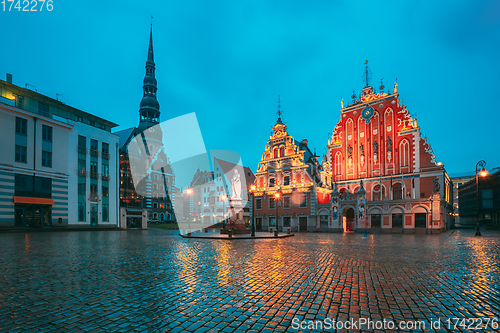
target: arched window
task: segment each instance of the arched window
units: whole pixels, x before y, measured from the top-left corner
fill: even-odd
[[[278,158],[279,156],[278,157],[279,152],[277,146],[276,149],[275,147],[273,151],[274,155],[274,158]]]
[[[393,196],[393,200],[401,200],[402,198],[402,185],[401,183],[397,183],[393,185],[392,192]]]
[[[342,156],[341,152],[337,152],[335,155],[335,175],[341,175],[342,173]]]
[[[375,201],[380,201],[384,199],[385,195],[385,188],[379,184],[375,186],[374,185],[372,192],[372,200]]]
[[[154,213],[153,215],[153,219],[157,219],[158,216],[157,213]]]
[[[408,167],[410,162],[409,147],[409,143],[405,138],[400,144],[400,150],[399,148],[400,155],[400,167]]]
[[[280,157],[284,157],[285,155],[285,151],[284,146],[281,146],[280,149],[280,154],[279,152]]]
[[[161,213],[160,215],[160,219],[163,223],[164,219],[164,213]]]

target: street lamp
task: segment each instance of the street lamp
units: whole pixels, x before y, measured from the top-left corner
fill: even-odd
[[[278,202],[281,196],[279,192],[276,192],[274,196],[275,198],[276,216],[276,223],[275,236],[277,236],[278,230]]]
[[[255,202],[254,197],[254,193],[256,189],[256,186],[251,184],[250,191],[252,198],[252,205],[251,224],[251,237],[255,237],[255,225],[254,210],[254,206]]]
[[[190,205],[191,207],[191,196],[193,192],[194,191],[190,188],[189,188],[187,189],[186,190],[186,194],[188,195],[189,201],[188,199],[189,205],[189,212],[191,212]],[[188,227],[189,231],[188,235],[192,234],[191,233],[191,220],[189,216],[188,218]]]
[[[223,203],[223,228],[227,227],[226,226],[225,213],[225,202],[227,199],[227,194],[226,196],[225,194],[221,196],[221,199]]]
[[[479,176],[480,175],[482,177],[486,177],[488,173],[485,169],[486,162],[484,160],[480,160],[476,165],[476,206],[477,212],[476,210],[477,220],[477,225],[476,232],[475,236],[482,236],[481,232],[480,231],[480,224],[479,203]],[[479,171],[479,168],[483,168],[480,171]],[[480,174],[478,174],[478,170]]]

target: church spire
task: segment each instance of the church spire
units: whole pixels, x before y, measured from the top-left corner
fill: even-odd
[[[159,115],[160,117],[159,105],[156,94],[157,92],[157,82],[155,76],[155,68],[153,48],[152,27],[151,23],[147,61],[146,62],[146,73],[143,82],[143,97],[140,104],[140,123],[145,123],[146,127],[149,127],[159,123]]]
[[[153,47],[152,30],[152,25],[151,23],[150,34],[149,46],[148,53],[147,62],[151,62],[153,65],[154,67],[154,60]]]

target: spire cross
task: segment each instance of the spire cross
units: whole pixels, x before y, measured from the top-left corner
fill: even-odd
[[[280,94],[278,97],[278,109],[277,113],[278,115],[278,119],[282,118],[281,117],[282,111],[281,113],[280,106]]]

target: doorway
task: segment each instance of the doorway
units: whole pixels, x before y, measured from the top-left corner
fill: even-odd
[[[353,208],[349,208],[346,212],[346,231],[350,232],[354,231],[355,225],[355,217],[354,210]]]
[[[93,226],[97,226],[98,224],[98,205],[96,204],[91,204],[90,216],[90,225]]]
[[[258,218],[254,219],[256,220],[256,230],[258,231],[262,231],[262,218]]]
[[[426,228],[427,213],[416,213],[414,214],[416,216],[414,217],[415,223],[415,228]]]
[[[307,217],[299,217],[299,231],[307,231]]]
[[[15,204],[15,218],[14,225],[17,227],[51,227],[51,210],[52,210],[51,206],[47,205],[21,204]]]
[[[392,215],[392,228],[402,228],[403,226],[403,214],[401,213],[395,213],[393,214]]]

